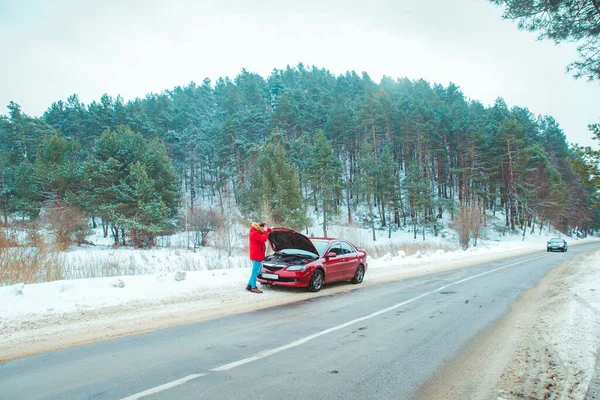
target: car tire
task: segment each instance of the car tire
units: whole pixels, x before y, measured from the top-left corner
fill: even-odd
[[[316,269],[312,275],[309,283],[308,290],[311,292],[317,292],[322,288],[324,281],[324,274],[322,270],[320,269]]]
[[[351,281],[354,284],[359,284],[363,281],[365,272],[364,267],[362,264],[357,267],[357,268],[354,276]]]

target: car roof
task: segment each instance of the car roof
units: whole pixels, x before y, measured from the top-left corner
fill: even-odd
[[[347,243],[353,245],[349,240],[337,238],[331,238],[315,237],[311,237],[308,239],[313,240],[329,242],[331,243],[332,242],[338,241]]]

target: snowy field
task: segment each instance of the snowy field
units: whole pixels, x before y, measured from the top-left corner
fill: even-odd
[[[124,248],[114,249],[109,246],[111,240],[96,236],[94,246],[74,247],[63,254],[74,278],[79,274],[104,277],[68,279],[36,284],[22,284],[0,287],[0,361],[109,338],[237,313],[335,293],[354,288],[351,284],[337,284],[326,286],[318,293],[309,293],[305,290],[266,287],[263,294],[253,294],[244,289],[250,275],[250,264],[246,255],[240,251],[230,256],[212,247],[195,251],[183,249],[183,239],[176,246],[172,237],[171,248],[140,250]],[[525,240],[519,235],[509,236],[489,235],[476,246],[464,251],[458,249],[457,241],[450,231],[445,231],[439,238],[428,237],[424,242],[419,235],[415,241],[410,232],[401,233],[395,232],[389,240],[386,232],[378,232],[377,242],[372,242],[372,231],[343,227],[333,227],[329,236],[344,237],[370,250],[369,265],[363,285],[369,285],[462,267],[507,256],[544,251],[546,239],[559,235],[555,232],[525,236]],[[571,246],[596,239],[576,240],[567,238]],[[107,270],[106,265],[114,266],[114,271]]]
[[[239,253],[229,256],[211,247],[195,251],[178,248],[159,248],[144,250],[124,248],[114,249],[109,246],[111,239],[102,237],[97,231],[92,240],[95,246],[74,247],[62,255],[70,279],[36,284],[22,284],[0,287],[0,331],[17,326],[29,318],[49,317],[69,313],[80,313],[100,308],[122,306],[135,302],[152,304],[169,302],[177,298],[187,298],[199,293],[216,300],[223,298],[238,298],[245,303],[249,294],[243,290],[250,275],[250,263],[246,255]],[[465,251],[457,249],[457,240],[447,232],[437,238],[429,237],[424,242],[419,235],[416,240],[412,239],[412,233],[394,234],[391,239],[387,239],[387,232],[378,232],[378,240],[373,243],[371,231],[357,228],[333,227],[329,236],[346,238],[361,247],[376,249],[380,257],[369,256],[365,284],[426,274],[463,266],[506,255],[515,255],[527,252],[544,250],[548,235],[526,235],[525,240],[519,235],[488,238],[480,241],[477,247],[472,247]],[[290,295],[284,290],[266,290],[263,297],[278,297]],[[571,245],[595,239],[577,240],[566,238]],[[182,237],[175,237],[174,241],[180,246],[185,245]],[[412,254],[408,256],[404,248],[410,248]]]

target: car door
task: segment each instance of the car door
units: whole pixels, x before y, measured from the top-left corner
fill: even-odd
[[[345,268],[345,259],[341,256],[343,256],[343,251],[340,242],[333,242],[328,250],[326,255],[329,253],[334,253],[337,255],[334,257],[327,257],[325,262],[326,268],[325,278],[326,282],[332,282],[337,281],[343,279],[343,276]]]
[[[340,244],[343,253],[341,257],[343,258],[344,267],[340,279],[345,280],[352,279],[360,262],[359,255],[354,247],[348,243],[341,241]]]

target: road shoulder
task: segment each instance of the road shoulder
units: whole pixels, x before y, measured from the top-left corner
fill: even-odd
[[[558,266],[545,276],[536,287],[526,292],[513,304],[509,313],[495,324],[469,342],[462,351],[459,358],[448,363],[444,370],[426,383],[420,391],[419,398],[428,399],[491,399],[554,398],[585,399],[592,377],[600,345],[600,251],[580,255]]]

